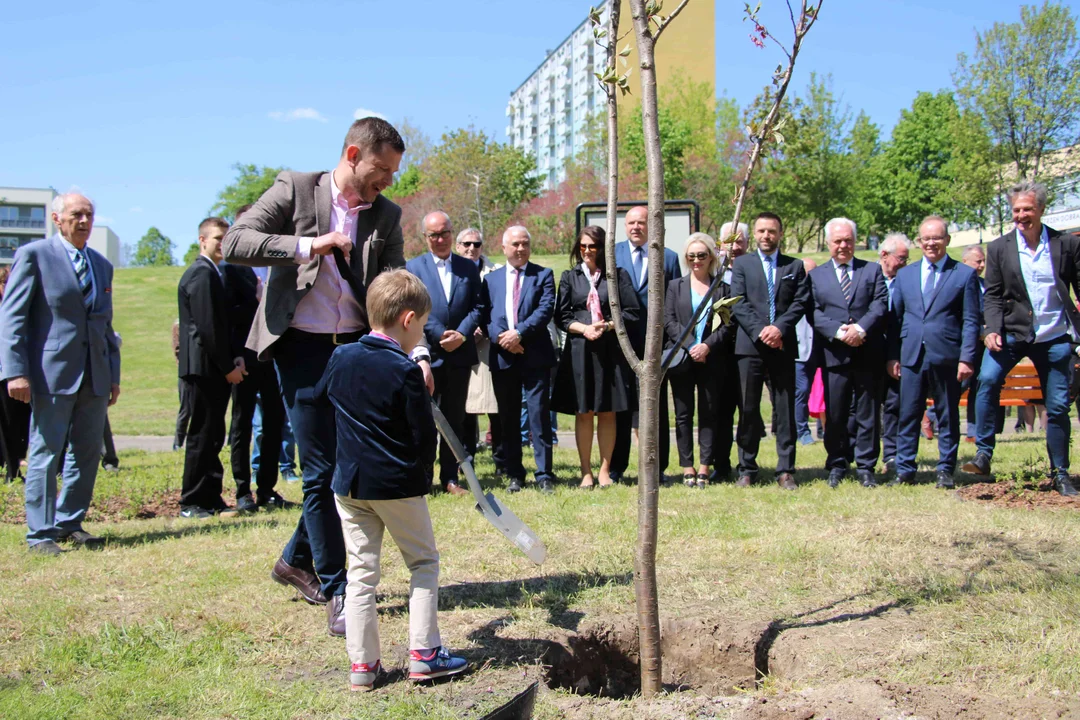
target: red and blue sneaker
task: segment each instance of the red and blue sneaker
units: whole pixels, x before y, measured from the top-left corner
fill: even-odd
[[[381,669],[381,661],[377,660],[374,664],[360,663],[352,663],[350,677],[351,691],[360,692],[364,692],[372,690],[376,678]]]
[[[451,655],[441,646],[437,648],[424,650],[410,650],[409,680],[420,682],[458,674],[466,670],[469,663],[463,658]]]

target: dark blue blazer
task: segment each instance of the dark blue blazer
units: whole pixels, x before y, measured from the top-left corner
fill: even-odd
[[[479,362],[473,334],[480,321],[480,304],[481,280],[476,264],[456,254],[450,254],[451,288],[449,304],[446,299],[433,255],[428,252],[407,262],[406,269],[421,279],[427,288],[432,299],[432,309],[425,327],[425,334],[431,353],[431,366],[435,368],[445,364],[454,367],[471,367]],[[456,330],[464,336],[465,342],[451,353],[443,350],[439,343],[443,333],[448,329]]]
[[[553,271],[530,262],[525,265],[520,292],[518,314],[516,325],[525,352],[519,355],[506,351],[499,346],[497,340],[499,334],[509,329],[505,308],[507,284],[507,265],[501,267],[487,274],[483,279],[481,298],[483,320],[486,332],[491,341],[490,360],[492,370],[504,370],[516,366],[527,368],[549,368],[557,362],[548,329],[548,324],[553,320],[556,295]]]
[[[354,343],[338,347],[334,352],[315,391],[316,399],[328,399],[336,411],[337,452],[332,487],[333,493],[363,500],[381,500],[400,499],[425,495],[432,489],[424,466],[433,459],[437,436],[422,370],[393,342],[369,335]]]
[[[647,329],[648,303],[648,272],[645,273],[644,281],[639,284],[639,278],[635,275],[631,254],[632,247],[630,241],[622,241],[615,245],[616,266],[625,270],[631,278],[631,283],[637,293],[641,310],[637,322],[627,323],[628,333],[635,348],[639,353],[643,352],[645,337]],[[672,249],[664,248],[664,290],[665,294],[671,281],[682,276],[682,272],[678,255]]]
[[[808,318],[817,334],[814,346],[822,348],[825,367],[834,367],[855,363],[863,365],[873,363],[879,366],[884,359],[884,330],[888,320],[888,295],[880,265],[855,258],[851,261],[852,299],[849,304],[840,286],[834,261],[830,260],[809,273],[811,288],[811,307]],[[867,334],[865,342],[857,349],[835,338],[839,328],[847,324],[858,324]]]
[[[889,341],[889,360],[899,360],[904,367],[917,367],[923,359],[932,364],[976,363],[979,345],[980,315],[980,292],[977,274],[972,268],[947,257],[934,293],[924,307],[921,277],[922,260],[899,270],[893,285],[893,302],[892,325]]]

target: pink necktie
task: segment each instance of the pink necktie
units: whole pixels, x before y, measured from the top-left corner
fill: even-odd
[[[513,293],[513,301],[512,303],[514,316],[513,321],[515,326],[518,318],[518,312],[520,297],[520,289],[521,269],[515,269],[515,277]]]

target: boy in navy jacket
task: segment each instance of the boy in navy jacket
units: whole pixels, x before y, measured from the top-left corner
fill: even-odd
[[[410,680],[421,681],[460,673],[466,669],[467,661],[450,655],[442,647],[437,621],[439,558],[425,496],[432,489],[425,468],[437,437],[422,371],[407,356],[423,336],[431,301],[423,282],[403,269],[378,275],[367,290],[367,306],[371,333],[357,342],[336,349],[315,392],[332,402],[337,416],[337,454],[332,486],[349,556],[348,582],[345,602],[346,642],[351,664],[351,690],[371,690],[381,666],[376,596],[383,532],[388,529],[410,571]]]

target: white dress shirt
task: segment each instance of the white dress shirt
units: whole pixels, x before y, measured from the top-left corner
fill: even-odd
[[[832,262],[838,283],[842,287],[842,276],[841,265],[847,268],[848,276],[852,286],[852,292],[854,295],[854,272],[853,263],[850,262],[841,264],[836,262],[835,257]],[[866,333],[862,327],[857,323],[851,323],[859,335],[865,339]],[[843,329],[838,329],[835,336],[838,340],[843,337],[844,333]]]
[[[1056,339],[1068,333],[1068,325],[1065,318],[1064,306],[1057,290],[1047,229],[1043,226],[1039,242],[1034,251],[1030,249],[1026,240],[1021,233],[1017,230],[1017,244],[1022,276],[1032,305],[1033,319],[1034,342],[1044,342]]]
[[[452,276],[450,264],[452,259],[452,255],[448,255],[446,259],[441,259],[433,253],[431,254],[441,282],[445,299],[449,302],[451,290]]]
[[[508,330],[516,330],[517,317],[513,305],[513,292],[515,283],[523,282],[523,278],[525,267],[517,268],[508,263],[506,277],[505,312],[508,322]],[[520,301],[520,289],[519,291],[519,303]]]

